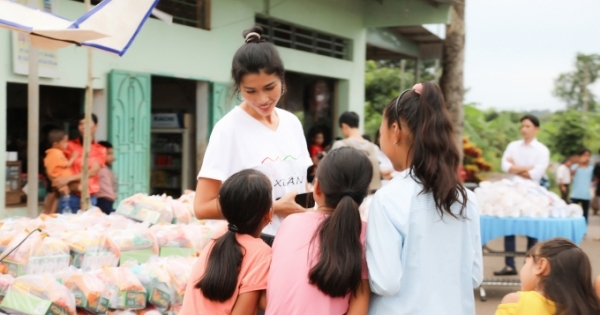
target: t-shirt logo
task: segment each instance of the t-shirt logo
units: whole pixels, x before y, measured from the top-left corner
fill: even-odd
[[[261,163],[256,169],[262,172],[268,176],[272,183],[274,188],[294,186],[304,184],[305,174],[301,174],[307,170],[296,170],[297,163],[300,159],[301,155],[297,156],[288,155],[283,158],[279,156],[274,158],[268,157],[264,158]]]

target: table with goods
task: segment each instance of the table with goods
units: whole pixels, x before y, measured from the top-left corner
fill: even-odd
[[[41,215],[37,218],[11,218],[0,221],[0,314],[69,315],[89,314],[142,315],[179,314],[186,286],[190,278],[191,270],[199,253],[214,232],[227,226],[224,220],[196,220],[193,214],[194,193],[190,192],[176,199],[166,196],[150,196],[139,194],[129,197],[120,203],[116,212],[108,216],[96,208],[73,215]]]
[[[580,205],[568,204],[557,195],[536,183],[532,181],[518,178],[512,180],[506,179],[495,182],[481,182],[475,190],[480,211],[481,242],[483,249],[483,255],[500,257],[513,256],[525,256],[525,252],[509,252],[491,249],[487,244],[490,240],[500,237],[514,235],[521,235],[535,238],[539,241],[544,241],[552,238],[561,237],[569,239],[577,244],[581,243],[587,231],[587,225]],[[486,298],[485,286],[521,286],[518,278],[485,278],[480,288],[480,299],[485,302]]]

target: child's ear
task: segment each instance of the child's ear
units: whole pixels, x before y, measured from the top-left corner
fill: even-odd
[[[316,196],[321,196],[323,193],[320,187],[320,184],[318,178],[315,178],[313,184],[313,194]]]
[[[548,259],[544,258],[540,258],[536,265],[536,276],[547,276],[549,275],[551,271],[551,267],[549,262]]]
[[[272,222],[273,212],[274,214],[273,207],[271,207],[269,211],[265,214],[264,219],[265,221],[269,223]]]

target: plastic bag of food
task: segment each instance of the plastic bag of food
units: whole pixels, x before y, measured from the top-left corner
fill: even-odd
[[[195,259],[191,258],[179,257],[176,256],[172,257],[162,258],[157,260],[157,264],[158,264],[167,271],[170,276],[172,286],[175,292],[175,299],[173,299],[173,305],[182,304],[185,291],[187,284],[190,279],[191,275],[192,267],[194,264]]]
[[[160,222],[172,223],[173,219],[173,212],[170,205],[157,196],[149,196],[142,194],[137,194],[122,201],[117,208],[116,213],[140,222],[147,222],[153,224]]]
[[[170,256],[185,256],[196,255],[200,244],[192,234],[192,230],[187,228],[187,225],[178,224],[178,225],[160,223],[151,227],[150,230],[155,237],[160,248],[159,254],[161,257]]]
[[[159,247],[154,236],[145,224],[135,224],[124,230],[115,230],[111,229],[106,232],[119,250],[120,254],[120,262],[122,263],[132,259],[142,263],[148,261],[153,256],[159,254]]]
[[[170,197],[168,197],[167,201],[171,206],[173,213],[174,218],[172,224],[187,224],[191,223],[194,215],[190,210],[190,208],[179,200],[175,200]]]
[[[3,309],[11,313],[33,314],[37,315],[54,314],[63,314],[76,315],[76,307],[74,297],[68,288],[56,281],[54,277],[47,275],[27,275],[15,279],[13,283],[8,290],[6,295],[0,306]]]
[[[147,293],[147,299],[148,303],[163,311],[166,311],[174,301],[176,295],[173,287],[171,283],[171,276],[167,270],[160,264],[153,261],[148,263],[131,268],[132,271],[140,281],[145,288]]]
[[[109,303],[109,293],[103,281],[96,275],[92,273],[85,273],[79,272],[73,274],[64,281],[65,286],[70,289],[73,294],[74,295],[77,307],[85,309],[96,314],[104,314],[108,311]]]
[[[72,265],[85,271],[95,270],[107,266],[117,266],[119,262],[120,252],[118,248],[110,238],[104,233],[92,230],[83,230],[64,234],[63,239],[68,245],[71,251]]]
[[[227,223],[225,220],[198,220],[186,226],[185,229],[189,231],[189,234],[195,247],[198,248],[198,251],[201,251],[208,241],[213,235],[215,232],[220,230],[226,227]]]
[[[101,281],[103,281],[106,286],[108,294],[110,308],[117,309],[144,309],[146,306],[146,290],[135,275],[130,269],[121,267],[105,267],[95,273]]]
[[[53,273],[68,267],[70,262],[69,249],[68,245],[60,239],[48,236],[38,230],[30,234],[27,230],[18,234],[11,242],[0,257],[6,257],[2,263],[6,269],[5,272],[15,277],[28,274],[34,274]]]
[[[0,274],[0,302],[3,300],[9,288],[13,283],[15,279],[13,276],[4,274]]]

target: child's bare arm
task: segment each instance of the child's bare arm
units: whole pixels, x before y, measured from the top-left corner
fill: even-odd
[[[597,296],[598,296],[599,299],[600,297],[600,276],[598,276],[595,280],[594,284],[594,288]]]
[[[68,162],[67,167],[71,167],[74,162],[77,158],[78,156],[78,152],[73,152],[73,155],[72,153],[71,157]]]
[[[252,292],[247,292],[239,295],[233,308],[231,315],[255,315],[257,310],[259,301],[260,299],[261,291],[250,291]]]
[[[351,296],[348,311],[345,315],[366,315],[368,311],[371,289],[370,291],[369,279],[363,279],[356,294]]]

